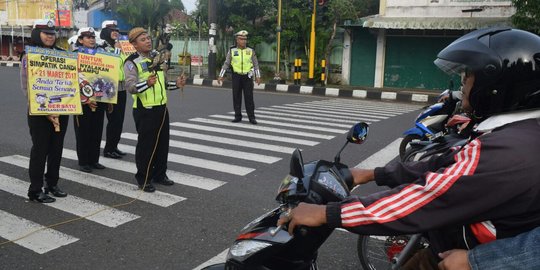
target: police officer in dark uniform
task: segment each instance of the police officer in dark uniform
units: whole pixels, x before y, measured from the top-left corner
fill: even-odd
[[[133,94],[133,115],[138,135],[135,155],[137,170],[135,177],[140,189],[146,192],[154,192],[155,188],[151,182],[166,185],[174,185],[173,181],[168,178],[166,174],[169,145],[169,115],[167,107],[167,91],[185,86],[185,79],[182,75],[174,82],[167,82],[162,68],[166,68],[166,64],[154,65],[154,60],[159,59],[158,54],[153,50],[151,38],[143,27],[135,27],[128,34],[129,41],[137,51],[126,59],[124,66],[126,90]]]
[[[223,80],[224,74],[230,65],[232,68],[233,105],[235,113],[235,118],[231,121],[235,123],[242,121],[241,105],[242,97],[242,93],[244,94],[245,106],[248,117],[251,124],[257,124],[255,117],[254,109],[255,107],[253,99],[253,75],[255,77],[257,84],[260,84],[261,79],[258,61],[254,49],[246,46],[248,31],[242,30],[235,34],[236,38],[236,46],[232,46],[228,51],[225,62],[222,67],[218,80],[220,84]]]
[[[120,71],[117,95],[117,104],[108,104],[109,106],[106,115],[108,122],[106,128],[106,143],[103,152],[104,157],[118,159],[127,154],[118,149],[118,144],[120,140],[123,127],[126,103],[126,92],[124,86],[124,71],[121,67]],[[120,55],[122,67],[126,57],[125,54],[121,53],[118,42],[117,41],[120,35],[116,20],[105,20],[102,24],[102,29],[99,37],[104,40],[104,44],[101,47],[106,51]]]
[[[50,193],[56,197],[66,197],[67,193],[63,192],[58,186],[59,172],[62,154],[64,138],[67,129],[69,117],[66,115],[50,115],[44,116],[28,115],[28,124],[32,141],[32,146],[30,156],[29,171],[29,175],[31,183],[28,190],[28,196],[31,201],[36,201],[42,203],[51,203],[56,200],[46,194]],[[63,50],[55,46],[56,40],[56,34],[54,22],[47,20],[37,20],[34,25],[31,35],[31,41],[33,46],[56,50]],[[27,54],[22,57],[21,80],[22,90],[26,97],[28,93],[27,85],[28,81],[27,66]],[[60,132],[55,132],[55,126],[60,126]],[[41,189],[44,185],[44,177],[45,179],[45,192]],[[47,173],[44,174],[45,168],[47,164]]]

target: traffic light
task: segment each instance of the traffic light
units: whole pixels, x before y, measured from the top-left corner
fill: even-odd
[[[321,6],[325,5],[327,1],[325,0],[318,0],[318,5]]]
[[[318,24],[328,22],[329,17],[328,14],[328,4],[327,6],[328,1],[326,0],[318,0],[317,13],[316,12]]]

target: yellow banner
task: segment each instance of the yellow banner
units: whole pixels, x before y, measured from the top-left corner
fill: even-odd
[[[118,55],[111,53],[80,48],[78,56],[79,83],[81,84],[89,85],[93,91],[93,95],[92,100],[99,102],[116,104],[117,102],[118,86],[121,63],[121,59]]]
[[[77,53],[26,46],[27,58],[28,90],[28,95],[30,108],[29,115],[41,115],[58,114],[62,115],[75,114],[82,114],[82,109],[78,86],[77,63]]]
[[[129,42],[128,37],[124,35],[121,35],[118,41],[122,52],[124,55],[128,56],[136,52],[136,50],[133,45]]]

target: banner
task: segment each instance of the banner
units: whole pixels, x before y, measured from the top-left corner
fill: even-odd
[[[80,47],[79,49],[78,58],[79,82],[81,89],[84,90],[90,87],[93,91],[93,95],[92,100],[99,102],[116,104],[117,102],[118,84],[121,65],[121,58],[115,54],[102,51],[97,52],[95,49],[88,49]]]
[[[62,115],[71,114],[82,114],[82,110],[78,84],[77,65],[77,53],[47,49],[43,48],[26,46],[27,58],[28,90],[28,94],[30,109],[30,115],[39,115],[58,114]]]
[[[133,46],[129,41],[127,36],[125,35],[121,35],[118,42],[119,42],[122,52],[124,55],[128,56],[136,52],[136,50]]]

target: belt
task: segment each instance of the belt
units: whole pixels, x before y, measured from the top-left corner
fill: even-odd
[[[241,73],[233,72],[234,74],[243,76],[248,75],[249,71],[248,73]]]

